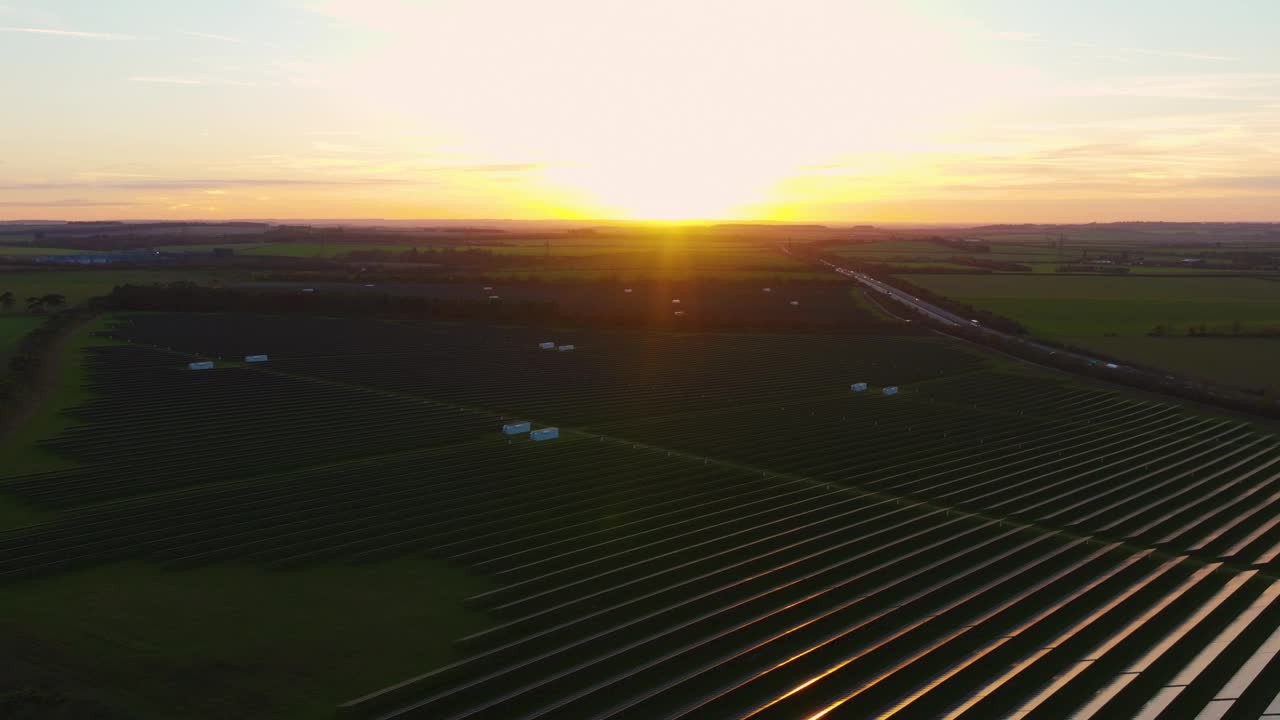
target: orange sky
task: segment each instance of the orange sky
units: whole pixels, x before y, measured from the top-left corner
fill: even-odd
[[[1069,10],[1046,4],[998,0],[873,2],[860,0],[541,0],[232,0],[215,4],[11,0],[0,5],[0,63],[25,70],[0,77],[5,96],[23,101],[0,116],[0,218],[573,218],[956,222],[1280,219],[1280,55],[1265,28],[1280,26],[1280,4],[1220,3],[1210,12],[1195,3],[1085,0]]]

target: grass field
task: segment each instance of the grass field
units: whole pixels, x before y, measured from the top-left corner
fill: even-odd
[[[25,257],[26,256],[42,256],[84,254],[86,251],[64,248],[57,248],[35,247],[20,245],[0,245],[0,257],[5,256]]]
[[[130,718],[329,718],[335,704],[398,677],[404,677],[453,659],[453,639],[483,629],[489,622],[484,614],[464,609],[461,599],[492,587],[479,577],[417,557],[353,565],[336,564],[279,573],[243,564],[221,564],[179,572],[164,571],[156,564],[130,563],[98,566],[23,583],[22,587],[0,582],[0,696],[23,687],[50,687],[115,708],[128,708]],[[83,349],[116,342],[91,334],[111,321],[104,318],[70,336],[58,358],[57,385],[34,417],[0,446],[0,466],[6,475],[66,469],[76,464],[37,445],[74,424],[62,412],[93,397],[80,387],[84,380]],[[36,510],[7,495],[0,495],[0,531],[56,519],[59,513]]]
[[[206,283],[216,279],[225,279],[229,282],[243,274],[226,273],[218,274],[206,271],[162,270],[47,270],[0,273],[0,292],[12,291],[21,304],[26,297],[55,293],[64,294],[68,305],[76,305],[96,296],[108,294],[114,286],[132,283],[146,285],[184,280],[199,283]]]
[[[1104,352],[1113,356],[1177,372],[1251,386],[1280,384],[1280,341],[1248,338],[1188,338],[1185,334],[1190,327],[1231,328],[1237,323],[1243,329],[1280,325],[1280,284],[1263,279],[1222,277],[1109,277],[1076,275],[1032,276],[1023,275],[975,276],[912,275],[910,281],[951,298],[1018,320],[1037,335]],[[1158,325],[1165,326],[1170,337],[1149,336]]]
[[[759,280],[782,281],[830,280],[832,274],[810,271],[757,270],[672,270],[664,272],[637,269],[633,270],[514,270],[486,271],[479,275],[497,280],[503,279],[551,281],[566,280],[588,280],[617,278],[621,280],[635,282],[655,280],[677,281],[708,280]]]
[[[85,378],[85,371],[81,363],[82,352],[88,347],[117,344],[115,340],[94,336],[93,332],[106,326],[109,318],[100,318],[96,322],[83,326],[65,340],[57,357],[55,385],[47,396],[41,399],[39,407],[20,428],[0,441],[0,466],[7,473],[32,473],[64,469],[76,464],[67,458],[51,452],[39,445],[40,441],[55,437],[74,422],[63,412],[80,404],[91,397],[81,386]],[[7,495],[0,495],[0,531],[44,520],[49,514],[30,507]]]
[[[1052,337],[1069,336],[1144,335],[1161,323],[1179,332],[1203,323],[1211,327],[1227,326],[1238,320],[1244,328],[1273,325],[1280,321],[1280,285],[1256,278],[1166,278],[1082,276],[1078,275],[1030,276],[1021,275],[973,276],[915,275],[908,280],[940,294],[1019,320],[1034,332]]]
[[[11,313],[13,314],[0,314],[0,367],[4,367],[8,360],[10,354],[24,336],[42,323],[43,317],[34,315]]]
[[[1187,375],[1225,380],[1238,385],[1280,388],[1280,338],[1222,338],[1154,337],[1142,336],[1138,337],[1099,337],[1065,338],[1073,344],[1092,348],[1109,355]]]
[[[486,616],[462,607],[463,598],[491,588],[487,580],[424,559],[404,558],[367,564],[334,564],[281,573],[230,562],[176,573],[143,563],[105,565],[14,585],[0,585],[0,696],[13,687],[36,686],[74,687],[109,706],[129,708],[131,718],[179,718],[310,719],[331,717],[335,705],[394,678],[410,676],[453,659],[452,640],[486,627]]]

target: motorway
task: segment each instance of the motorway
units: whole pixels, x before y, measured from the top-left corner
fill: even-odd
[[[862,273],[838,266],[826,260],[819,260],[828,268],[861,284],[868,289],[882,294],[945,326],[952,327],[968,327],[990,336],[1019,343],[1036,349],[1050,355],[1059,355],[1072,358],[1088,365],[1103,366],[1113,370],[1133,372],[1132,368],[1126,368],[1081,354],[1063,350],[980,325],[976,320],[963,317]]]

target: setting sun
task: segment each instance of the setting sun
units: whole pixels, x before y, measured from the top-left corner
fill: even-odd
[[[7,95],[26,98],[25,111],[0,118],[7,146],[0,177],[6,195],[0,213],[10,217],[229,218],[282,217],[704,219],[851,221],[1263,217],[1274,207],[1277,159],[1269,149],[1276,110],[1275,46],[1259,30],[1268,23],[1173,23],[1139,46],[1107,29],[1143,20],[1144,9],[1111,8],[1116,21],[1104,24],[1030,5],[1013,12],[965,11],[937,0],[888,3],[865,0],[650,0],[548,0],[534,4],[493,0],[316,0],[306,3],[254,3],[206,17],[180,4],[155,5],[145,14],[65,2],[60,15],[0,6],[0,32],[12,66],[43,57],[39,72],[5,76]],[[91,124],[67,107],[94,107]]]

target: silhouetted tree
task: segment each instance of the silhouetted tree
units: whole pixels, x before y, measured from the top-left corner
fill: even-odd
[[[15,295],[10,291],[6,291],[0,294],[0,305],[7,311],[11,310],[15,302]]]
[[[43,311],[44,300],[40,297],[28,297],[26,300],[27,309],[31,312],[39,312]]]
[[[44,305],[49,308],[55,308],[63,306],[66,300],[65,295],[56,293],[51,293],[45,295],[40,298]]]

